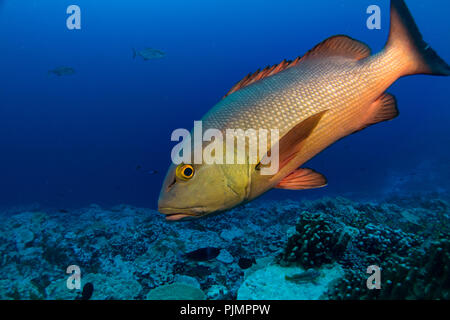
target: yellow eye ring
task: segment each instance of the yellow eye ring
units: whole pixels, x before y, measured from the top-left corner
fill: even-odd
[[[194,175],[195,171],[192,165],[188,164],[181,164],[177,167],[176,172],[176,176],[181,179],[186,181],[187,180],[191,179]]]

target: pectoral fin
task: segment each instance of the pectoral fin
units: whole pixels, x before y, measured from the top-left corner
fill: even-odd
[[[294,127],[285,135],[278,141],[279,163],[279,170],[280,170],[293,159],[300,150],[302,146],[302,143],[306,140],[316,127],[322,118],[328,110],[325,110],[314,115],[306,119]],[[260,167],[259,163],[256,167],[257,171]],[[262,161],[263,163],[267,163],[267,161]]]
[[[301,190],[317,188],[323,187],[327,185],[327,179],[321,174],[311,169],[303,168],[294,171],[282,180],[275,188],[283,189],[296,190]]]

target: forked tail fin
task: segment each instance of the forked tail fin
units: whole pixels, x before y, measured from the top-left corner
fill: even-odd
[[[391,0],[391,23],[389,39],[385,50],[401,50],[407,65],[404,75],[423,74],[439,75],[446,76],[450,75],[450,67],[424,40],[408,8],[403,0]]]

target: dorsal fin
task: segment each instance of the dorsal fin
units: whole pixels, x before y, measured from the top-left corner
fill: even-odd
[[[360,60],[370,56],[371,52],[370,48],[363,43],[343,35],[338,35],[329,38],[319,44],[309,51],[302,57],[298,57],[294,60],[284,60],[280,63],[272,66],[269,66],[262,70],[258,70],[254,73],[250,73],[240,81],[233,86],[230,90],[223,98],[241,89],[262,79],[273,75],[296,65],[307,59],[316,57],[339,56],[351,58],[356,60]]]
[[[280,63],[272,66],[268,66],[262,70],[258,70],[254,73],[250,73],[240,81],[233,86],[230,90],[223,98],[224,98],[240,89],[258,81],[287,69],[297,64],[301,60],[301,56],[292,61],[290,60],[284,60]]]
[[[339,56],[359,60],[369,57],[371,55],[371,51],[369,47],[365,44],[361,42],[344,35],[336,35],[325,40],[306,53],[301,60],[303,61],[310,58],[322,57]]]

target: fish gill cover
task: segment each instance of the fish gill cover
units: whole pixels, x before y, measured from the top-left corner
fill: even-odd
[[[449,78],[425,76],[401,77],[408,74],[447,74],[450,55],[448,19],[443,14],[450,6],[446,1],[410,1],[391,0],[396,9],[392,16],[389,0],[339,3],[333,0],[309,1],[127,1],[119,2],[78,0],[75,7],[49,0],[28,3],[0,0],[1,81],[0,96],[0,267],[0,299],[290,299],[450,299],[450,216],[449,122],[450,112],[448,100]],[[318,109],[307,109],[318,116],[291,125],[297,135],[286,135],[293,148],[281,149],[283,166],[294,159],[288,150],[317,150],[303,142],[340,110],[331,108],[346,101],[342,94],[356,90],[348,104],[363,121],[350,128],[347,122],[333,127],[332,133],[343,131],[320,144],[320,154],[302,154],[278,180],[228,203],[218,187],[208,179],[204,189],[178,191],[201,171],[199,166],[175,168],[168,184],[176,193],[178,211],[168,210],[168,218],[190,217],[199,211],[187,211],[205,198],[225,201],[227,210],[210,217],[174,223],[166,221],[156,207],[173,146],[171,135],[176,128],[190,129],[216,104],[229,107],[234,113],[209,113],[211,122],[229,116],[228,123],[247,123],[247,119],[280,120],[270,112],[287,115],[286,109],[268,109],[258,114],[249,99],[261,94],[255,106],[264,106],[265,88],[280,88],[303,87],[296,82],[308,69],[328,76],[312,91],[327,88],[342,95],[326,108],[323,96],[305,97],[306,89],[293,100],[318,101]],[[373,73],[364,73],[355,83],[355,89],[329,71],[331,65],[361,65],[362,61],[374,61],[369,70],[386,70],[374,78],[384,84],[364,92],[358,89],[369,82]],[[80,9],[81,24],[69,18]],[[242,98],[247,103],[244,109],[234,108]],[[201,202],[202,214],[214,211]],[[76,269],[81,271],[81,286],[77,286]],[[326,185],[325,189],[289,191]],[[389,38],[390,16],[396,18]],[[232,178],[233,194],[241,194]],[[379,8],[381,20],[378,30],[376,16]],[[372,125],[396,117],[395,121]],[[277,97],[276,89],[267,95]]]

